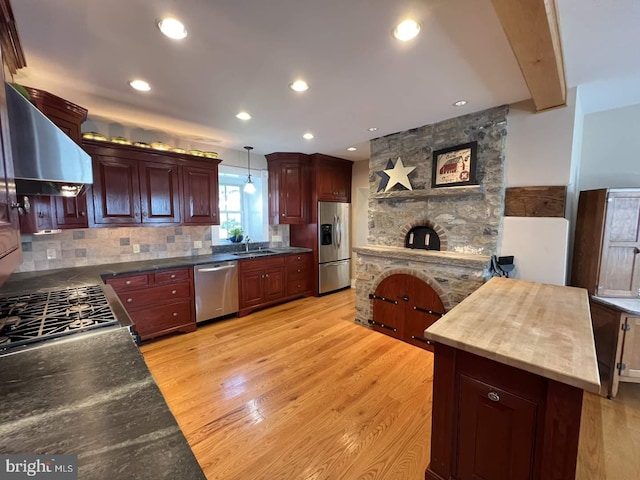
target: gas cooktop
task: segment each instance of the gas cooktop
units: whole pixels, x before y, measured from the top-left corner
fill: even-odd
[[[119,324],[100,285],[87,286],[58,289],[0,297],[0,354],[7,353],[7,349],[94,329],[112,326]]]

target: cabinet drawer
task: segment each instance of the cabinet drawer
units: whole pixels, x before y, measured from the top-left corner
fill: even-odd
[[[309,266],[305,263],[306,264],[292,265],[287,265],[287,278],[290,280],[296,279],[307,278],[311,275]]]
[[[189,300],[185,300],[138,311],[130,314],[135,325],[134,329],[143,340],[149,338],[173,331],[181,330],[188,331],[195,330],[196,325],[192,313],[192,302]]]
[[[310,253],[303,253],[301,254],[296,254],[290,255],[286,257],[286,261],[287,265],[294,265],[305,264],[309,262],[311,257]]]
[[[146,287],[150,285],[150,274],[140,274],[138,275],[125,275],[107,279],[106,283],[112,286],[116,292],[120,293],[126,291]]]
[[[155,273],[155,284],[158,285],[174,283],[183,282],[189,281],[190,277],[190,270],[187,268],[180,268],[182,269],[167,270]]]
[[[127,292],[123,294],[118,294],[127,311],[133,310],[139,307],[158,304],[163,304],[174,300],[183,299],[190,300],[191,289],[189,283],[179,283],[181,284],[168,285],[144,290]]]
[[[293,280],[289,279],[287,283],[287,291],[286,296],[293,296],[308,293],[310,289],[310,281],[309,276]]]

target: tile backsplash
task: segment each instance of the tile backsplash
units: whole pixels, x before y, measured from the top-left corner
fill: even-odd
[[[59,233],[43,235],[22,235],[23,262],[15,272],[24,272],[114,263],[186,256],[208,255],[212,253],[239,250],[242,246],[230,244],[212,246],[212,228],[208,226],[181,226],[177,227],[134,227],[98,228],[63,230]],[[274,225],[269,227],[272,242],[257,242],[250,247],[264,246],[280,247],[289,245],[289,234],[288,225]],[[201,242],[197,249],[196,242]]]
[[[44,235],[22,235],[23,262],[15,272],[35,271],[102,264],[196,255],[211,254],[211,226],[181,226],[179,227],[129,227],[64,230],[60,233]],[[195,242],[201,242],[196,249]]]

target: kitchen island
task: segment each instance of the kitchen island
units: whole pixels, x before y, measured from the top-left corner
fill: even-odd
[[[0,357],[0,452],[4,454],[63,454],[78,455],[78,479],[126,478],[133,480],[154,478],[205,479],[204,475],[179,427],[162,396],[129,332],[123,328],[67,337],[63,340],[45,342],[40,346]]]
[[[600,387],[587,290],[502,278],[493,278],[426,330],[425,337],[435,343],[431,461],[425,475],[426,480],[481,478],[492,479],[574,479],[575,475],[583,390],[597,393]]]

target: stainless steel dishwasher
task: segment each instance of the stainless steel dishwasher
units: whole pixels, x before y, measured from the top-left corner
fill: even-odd
[[[194,275],[196,310],[196,321],[200,322],[237,312],[239,308],[238,295],[238,273],[237,261],[220,262],[194,266]]]

